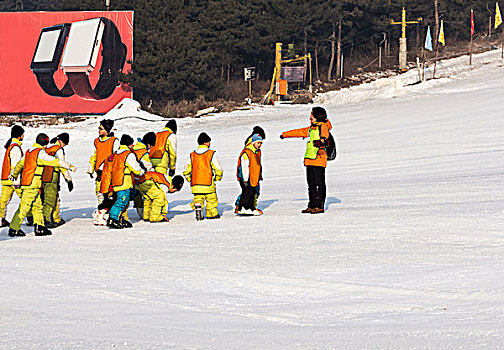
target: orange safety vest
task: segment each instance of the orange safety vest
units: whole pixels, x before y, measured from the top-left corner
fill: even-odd
[[[261,152],[260,150],[256,153],[246,147],[240,154],[238,159],[237,174],[237,179],[240,180],[239,176],[241,163],[241,158],[244,153],[246,153],[249,159],[249,182],[252,187],[258,186],[260,180],[262,175],[261,156]]]
[[[167,180],[165,176],[161,173],[152,171],[153,172],[148,172],[143,175],[139,178],[139,183],[143,183],[149,180],[151,180],[159,184],[163,184],[171,188],[172,186]]]
[[[97,172],[106,159],[113,153],[113,146],[116,139],[116,137],[111,136],[113,137],[111,137],[105,141],[101,141],[100,138],[96,138],[94,142],[94,145],[96,149],[96,161],[94,170]]]
[[[1,180],[8,180],[9,177],[12,169],[11,168],[11,157],[10,157],[12,149],[17,146],[18,147],[19,147],[21,151],[21,155],[23,156],[23,152],[19,144],[15,143],[11,143],[7,149],[6,152],[3,163],[1,178]]]
[[[42,176],[42,180],[44,183],[48,183],[52,181],[54,170],[55,172],[54,167],[49,166],[45,166],[44,169]],[[54,156],[58,150],[62,148],[63,147],[58,144],[56,144],[48,148],[46,148],[46,153],[50,155],[50,156]],[[59,171],[60,170],[56,170],[58,173]]]
[[[30,186],[33,181],[34,175],[35,177],[35,172],[38,166],[37,163],[39,153],[43,150],[40,148],[36,148],[31,151],[27,151],[25,159],[24,167],[21,176],[21,186]]]
[[[147,149],[143,148],[141,149],[133,150],[133,152],[134,152],[136,156],[138,161],[140,162],[140,161],[145,154],[148,153]]]
[[[102,194],[113,192],[111,185],[112,173],[112,166],[114,157],[114,153],[107,158],[104,162],[101,178],[100,187],[100,193],[104,193]]]
[[[126,159],[132,151],[130,149],[119,154],[115,153],[112,163],[111,185],[114,187],[120,186],[124,184],[125,172],[127,170],[126,165]],[[133,178],[133,174],[127,174],[129,175]]]
[[[209,150],[201,154],[196,153],[194,150],[190,155],[192,167],[191,182],[191,186],[199,185],[210,186],[212,183],[213,171],[211,167],[211,163],[215,150]]]
[[[156,135],[156,142],[154,147],[153,147],[149,150],[149,154],[151,159],[162,159],[164,154],[166,151],[166,143],[168,138],[173,132],[170,130],[163,130],[165,131],[158,132]]]

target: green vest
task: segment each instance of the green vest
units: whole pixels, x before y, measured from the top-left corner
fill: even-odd
[[[304,159],[316,159],[319,148],[315,147],[312,143],[316,140],[320,140],[320,127],[316,126],[318,127],[314,128],[310,127],[309,132],[309,141],[307,142],[307,146]]]

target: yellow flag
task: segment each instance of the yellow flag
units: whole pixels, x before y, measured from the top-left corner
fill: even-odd
[[[495,18],[494,29],[497,29],[500,24],[502,23],[502,19],[498,3],[496,1],[496,7]]]
[[[445,40],[444,29],[443,20],[441,20],[441,22],[439,36],[438,42],[445,46]]]

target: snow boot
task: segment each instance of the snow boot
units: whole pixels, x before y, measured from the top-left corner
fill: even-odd
[[[204,219],[202,211],[202,207],[200,203],[196,203],[195,206],[195,212],[196,220],[199,221],[203,220]]]
[[[26,236],[26,234],[21,230],[15,230],[11,228],[9,228],[8,234],[10,237],[14,237],[19,236],[19,237]]]
[[[44,226],[36,224],[34,230],[35,236],[45,236],[52,235],[52,232]]]
[[[264,213],[260,210],[256,208],[256,210],[255,208],[252,212],[254,216],[259,216],[263,214]]]
[[[33,226],[34,224],[33,216],[27,216],[26,219],[26,225],[29,226]]]
[[[11,224],[4,218],[2,218],[1,221],[1,227],[7,227]]]
[[[239,210],[237,214],[240,216],[254,216],[254,211],[250,209],[247,209],[243,208]]]
[[[67,222],[63,219],[61,219],[61,220],[57,222],[51,221],[50,222],[46,222],[46,227],[49,228],[56,228],[60,226],[61,226]]]
[[[312,213],[313,209],[308,207],[307,208],[301,211],[301,213]]]
[[[222,217],[218,214],[212,217],[207,217],[207,219],[218,219]]]
[[[121,216],[119,220],[120,226],[121,224],[123,228],[129,228],[133,227],[132,223],[128,221]]]
[[[118,220],[111,218],[110,217],[107,221],[107,225],[109,228],[116,229],[122,229],[124,228]]]
[[[312,208],[311,214],[316,214],[323,213],[325,212],[323,208],[314,208],[313,210]]]

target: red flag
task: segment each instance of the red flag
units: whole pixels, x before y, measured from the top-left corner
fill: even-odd
[[[471,8],[471,37],[473,36],[475,32],[474,27],[474,22],[473,11]]]

